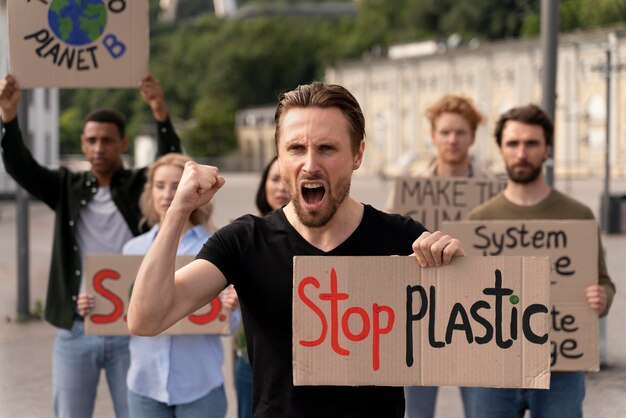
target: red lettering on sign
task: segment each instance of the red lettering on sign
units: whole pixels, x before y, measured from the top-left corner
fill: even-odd
[[[383,305],[379,305],[375,303],[373,306],[373,323],[374,321],[373,330],[372,346],[373,360],[373,369],[378,370],[380,366],[380,335],[389,333],[392,330],[395,318],[394,310],[391,307]],[[380,328],[380,321],[379,317],[381,312],[387,312],[387,324],[385,328]]]
[[[121,276],[118,272],[110,269],[104,269],[99,271],[94,275],[93,284],[95,292],[110,300],[114,304],[114,309],[112,313],[104,315],[102,314],[93,314],[90,318],[92,322],[99,324],[104,324],[116,321],[124,313],[124,302],[116,295],[103,286],[103,281],[107,279],[119,280]]]
[[[300,283],[298,287],[298,296],[320,319],[322,330],[318,339],[311,341],[300,340],[299,343],[306,347],[314,347],[320,345],[325,339],[328,328],[328,325],[324,314],[320,308],[305,295],[303,288],[310,284],[319,289],[320,285],[319,281],[313,277],[305,277]]]
[[[206,324],[213,321],[219,316],[221,309],[221,302],[219,298],[215,298],[211,301],[210,306],[211,308],[208,313],[200,315],[191,314],[187,317],[191,322],[197,325],[201,325]]]
[[[348,293],[337,293],[337,278],[335,269],[331,269],[330,285],[331,289],[331,293],[323,293],[319,295],[320,299],[330,301],[331,311],[331,345],[334,351],[339,354],[347,356],[350,352],[339,345],[339,338],[338,301],[348,299]]]
[[[371,313],[364,308],[359,306],[346,307],[343,313],[340,309],[340,301],[349,299],[349,294],[337,292],[337,275],[335,269],[331,269],[330,280],[330,292],[318,294],[319,301],[326,301],[330,302],[331,344],[332,350],[338,354],[348,356],[350,351],[340,346],[340,332],[348,341],[359,342],[364,340],[372,334],[372,366],[375,371],[380,369],[380,335],[388,334],[393,329],[395,314],[392,308],[385,305],[373,304]],[[310,285],[316,288],[320,289],[320,282],[314,277],[306,277],[298,283],[297,294],[300,300],[319,318],[322,329],[319,338],[311,341],[300,340],[299,344],[306,347],[313,347],[321,345],[326,339],[328,328],[328,321],[324,312],[312,299],[305,295],[304,288]],[[361,329],[357,332],[350,328],[350,317],[359,316],[361,323]],[[386,315],[386,321],[380,317],[382,312]],[[356,322],[352,321],[353,328]]]

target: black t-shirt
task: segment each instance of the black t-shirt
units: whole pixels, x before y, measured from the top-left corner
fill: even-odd
[[[412,253],[412,243],[426,228],[409,218],[385,213],[365,204],[363,219],[355,231],[335,249],[325,252],[311,245],[294,229],[280,209],[262,218],[250,215],[243,216],[211,236],[197,257],[210,261],[223,273],[230,284],[234,284],[239,296],[250,357],[253,369],[253,411],[256,418],[306,417],[319,418],[338,417],[403,417],[404,405],[403,389],[399,387],[361,386],[293,386],[292,369],[292,310],[293,256],[321,255],[336,256],[363,256],[408,255]]]

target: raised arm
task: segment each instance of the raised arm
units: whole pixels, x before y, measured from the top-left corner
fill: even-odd
[[[142,98],[149,106],[152,112],[154,118],[157,123],[157,158],[170,152],[182,152],[180,140],[175,131],[170,119],[168,110],[165,101],[163,92],[160,81],[155,78],[151,75],[147,75],[141,80],[139,85]]]
[[[208,303],[224,289],[227,283],[223,273],[207,260],[196,260],[175,272],[175,261],[178,244],[186,223],[191,212],[196,208],[208,203],[216,192],[225,182],[215,167],[199,165],[193,162],[187,162],[174,199],[166,214],[156,238],[143,260],[136,279],[128,311],[128,324],[130,332],[137,335],[156,335],[169,327],[182,318]]]
[[[10,75],[6,75],[3,79],[0,79],[0,116],[4,124],[13,120],[17,117],[18,106],[21,96],[21,91],[17,82],[14,77]]]
[[[165,102],[163,93],[160,82],[151,75],[146,75],[140,82],[140,90],[142,98],[149,106],[152,112],[154,119],[159,122],[164,122],[168,119],[169,115]]]
[[[59,189],[62,177],[61,171],[49,169],[39,164],[35,159],[24,141],[18,125],[17,110],[21,95],[19,86],[15,78],[7,74],[0,82],[0,116],[2,120],[2,127],[0,145],[2,149],[2,158],[6,172],[22,187],[28,191],[34,196],[46,203],[53,211],[60,197]]]

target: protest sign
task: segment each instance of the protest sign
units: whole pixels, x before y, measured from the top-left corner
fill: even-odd
[[[148,0],[13,0],[8,2],[9,72],[15,76],[22,88],[49,87],[137,87],[139,80],[149,71],[149,45]]]
[[[553,371],[599,371],[598,324],[598,315],[588,304],[585,291],[588,286],[598,283],[598,227],[594,220],[512,220],[502,221],[473,221],[442,223],[442,230],[460,240],[467,255],[499,256],[504,255],[549,256],[552,262],[551,291],[551,366]]]
[[[506,187],[506,181],[494,179],[458,177],[399,177],[394,180],[394,185],[390,195],[387,211],[393,213],[398,213],[410,217],[419,222],[431,231],[440,230],[440,222],[447,221],[463,220],[470,210],[494,196]]]
[[[434,268],[420,268],[415,257],[294,257],[293,326],[293,377],[295,385],[447,385],[503,387],[544,388],[549,387],[549,290],[550,264],[547,258],[521,257],[456,257],[450,265]]]
[[[85,334],[90,335],[125,335],[129,334],[126,315],[133,284],[141,263],[144,256],[103,255],[87,255],[84,259],[84,273],[87,293],[95,296],[95,308],[85,317]],[[223,308],[219,298],[215,298],[212,302],[178,322],[161,334],[230,334],[229,315]],[[176,263],[177,269],[187,264],[193,260],[194,256],[177,256]],[[155,305],[160,302],[154,301]]]

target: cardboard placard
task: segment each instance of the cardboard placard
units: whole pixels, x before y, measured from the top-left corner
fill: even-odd
[[[95,307],[85,319],[85,335],[129,335],[126,319],[126,314],[133,284],[144,256],[104,255],[86,255],[84,259],[84,270],[86,286],[86,292],[95,296]],[[183,319],[164,331],[162,335],[193,334],[230,334],[230,314],[223,308],[218,296],[209,304]],[[180,268],[193,260],[194,256],[176,256],[176,269]]]
[[[599,371],[599,323],[597,313],[588,306],[585,291],[588,286],[598,283],[598,226],[594,220],[523,220],[499,221],[475,221],[451,222],[442,224],[442,230],[460,240],[467,255],[480,255],[495,256],[506,255],[549,256],[553,266],[551,280],[551,365],[553,371]]]
[[[396,177],[393,188],[389,197],[388,212],[397,213],[410,217],[419,222],[432,232],[440,229],[440,223],[444,221],[453,221],[465,219],[470,210],[494,196],[506,187],[506,181],[502,180],[482,178],[450,177]]]
[[[520,257],[457,257],[450,265],[434,268],[420,268],[414,257],[294,257],[293,326],[293,385],[447,385],[500,387],[548,388],[550,376],[549,361],[549,291],[550,263],[548,258]]]
[[[8,4],[9,72],[15,76],[22,88],[51,87],[96,87],[100,88],[119,87],[137,87],[139,80],[149,71],[149,37],[148,0],[10,0]]]

